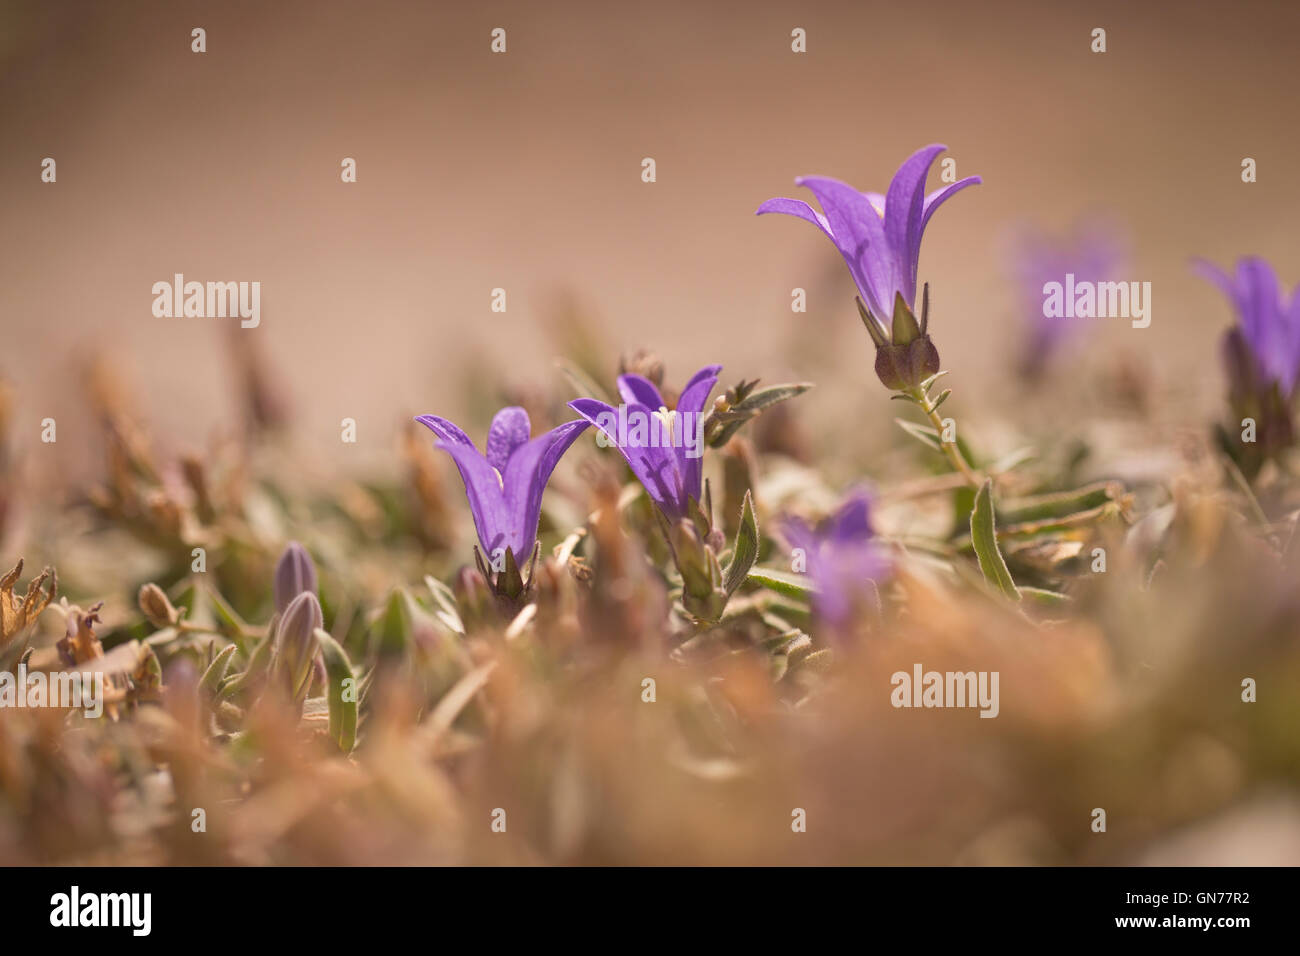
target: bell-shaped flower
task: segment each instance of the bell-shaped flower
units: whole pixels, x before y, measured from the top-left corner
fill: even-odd
[[[536,540],[543,492],[558,461],[588,424],[587,420],[572,420],[532,439],[530,420],[524,408],[511,406],[498,411],[490,425],[485,452],[481,452],[461,429],[446,419],[427,414],[415,418],[440,438],[435,446],[450,454],[460,472],[480,544],[494,570],[501,570],[507,551],[512,555],[514,566],[522,568],[532,555]]]
[[[674,523],[690,514],[690,501],[700,502],[702,488],[702,465],[705,408],[722,366],[712,365],[700,369],[689,381],[679,396],[675,409],[669,410],[658,388],[646,378],[635,374],[622,374],[616,382],[623,404],[619,409],[597,399],[585,398],[572,401],[568,405],[600,431],[607,443],[616,446],[649,496],[669,520]]]

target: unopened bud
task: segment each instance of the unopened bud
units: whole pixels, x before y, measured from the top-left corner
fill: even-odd
[[[675,527],[672,541],[678,569],[682,577],[685,592],[698,596],[704,596],[712,592],[715,582],[711,573],[710,554],[694,523],[688,519],[682,519]]]
[[[138,604],[143,614],[150,623],[159,629],[173,626],[179,621],[179,613],[171,603],[162,589],[152,582],[141,587],[138,596]]]
[[[318,593],[318,585],[316,569],[306,549],[296,541],[289,543],[277,562],[274,577],[274,599],[276,611],[283,615],[292,601],[302,593],[307,592],[314,595]]]
[[[323,613],[315,593],[305,592],[292,599],[278,623],[275,638],[275,680],[294,703],[300,703],[305,697],[311,681],[315,659],[319,651],[319,643],[314,632],[323,627]]]
[[[877,348],[875,370],[878,377],[887,388],[896,391],[919,387],[922,382],[938,373],[940,369],[939,355],[929,336],[923,334],[905,346],[888,344]]]
[[[662,387],[664,372],[664,363],[656,354],[643,348],[639,348],[630,356],[621,356],[620,361],[620,374],[637,374],[652,382],[657,387]]]

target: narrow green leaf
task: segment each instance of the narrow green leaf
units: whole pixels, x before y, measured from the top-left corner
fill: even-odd
[[[404,588],[398,587],[391,592],[383,613],[375,623],[372,632],[372,647],[379,658],[389,660],[405,660],[412,640],[414,608],[414,601]]]
[[[985,580],[1013,600],[1020,600],[1020,594],[998,547],[995,530],[995,517],[991,493],[992,481],[987,479],[976,495],[970,521],[972,542],[980,568]]]
[[[756,412],[793,398],[808,391],[813,387],[813,383],[790,383],[770,386],[753,392],[733,407],[733,411],[752,411]]]
[[[1116,481],[1099,481],[1076,489],[1028,497],[1004,502],[1001,512],[1003,524],[1009,525],[1054,518],[1060,518],[1091,510],[1118,499],[1123,494],[1123,487]]]
[[[1073,600],[1067,595],[1056,591],[1040,588],[1022,586],[1018,588],[1021,595],[1031,603],[1037,604],[1046,607],[1057,607],[1069,605]]]
[[[746,491],[743,502],[741,519],[732,553],[731,560],[725,571],[724,587],[729,596],[743,583],[758,557],[760,540],[759,532],[750,492]]]
[[[920,383],[920,387],[921,391],[927,394],[938,379],[950,373],[948,370],[942,370],[927,378]]]
[[[215,697],[226,675],[230,661],[237,649],[236,645],[232,643],[219,651],[203,674],[199,682],[200,695],[206,700]]]
[[[249,626],[235,610],[215,588],[209,588],[207,594],[216,617],[221,632],[241,644],[247,638],[249,631]]]
[[[328,680],[329,734],[338,744],[342,753],[349,754],[355,745],[359,694],[351,663],[345,650],[330,634],[322,629],[316,629],[315,635],[319,644]]]
[[[895,419],[896,423],[906,432],[921,441],[933,450],[942,452],[942,446],[939,439],[939,433],[931,427],[918,424],[902,419]]]
[[[805,601],[809,600],[815,589],[806,575],[765,567],[752,567],[747,574],[746,581],[789,597]]]
[[[221,681],[219,687],[219,697],[224,699],[251,689],[264,678],[266,672],[270,666],[274,641],[274,627],[271,627],[252,654],[247,668],[242,673]]]
[[[454,633],[465,634],[465,628],[456,603],[454,593],[446,584],[431,575],[425,575],[425,582],[437,606],[434,610],[434,616]]]

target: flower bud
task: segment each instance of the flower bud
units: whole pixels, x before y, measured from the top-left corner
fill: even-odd
[[[698,596],[707,595],[712,589],[714,583],[711,579],[709,557],[706,546],[693,522],[688,519],[683,519],[675,525],[672,541],[677,566],[683,580],[685,591]]]
[[[938,352],[927,334],[914,339],[906,346],[889,344],[879,347],[876,354],[875,371],[881,382],[889,389],[896,391],[919,387],[922,382],[940,372],[940,362]]]
[[[317,574],[311,559],[305,548],[295,541],[289,543],[277,562],[274,577],[274,601],[277,613],[284,614],[292,601],[302,593],[309,592],[315,595],[318,591]]]
[[[630,357],[625,355],[620,358],[620,374],[637,374],[652,382],[658,388],[662,388],[665,369],[662,359],[654,353],[643,348],[637,348]]]
[[[276,681],[294,703],[300,703],[305,697],[311,683],[315,659],[319,651],[319,643],[315,635],[316,630],[323,627],[323,613],[316,595],[308,591],[300,594],[292,600],[279,620],[276,630],[274,672]]]
[[[179,613],[171,603],[163,590],[154,583],[149,583],[141,587],[138,596],[138,604],[142,612],[148,621],[157,628],[161,629],[176,625],[179,619]]]

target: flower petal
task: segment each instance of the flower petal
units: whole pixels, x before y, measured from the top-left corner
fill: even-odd
[[[678,467],[682,477],[682,493],[699,501],[702,491],[703,442],[702,417],[709,395],[716,384],[722,365],[709,365],[699,370],[689,381],[683,390],[677,404],[680,442],[675,448]],[[692,436],[688,447],[687,432],[688,422],[686,416],[690,416]]]
[[[702,411],[707,401],[708,395],[716,384],[718,375],[722,369],[722,365],[708,365],[696,372],[684,387],[678,400],[676,408],[678,412],[698,412]]]
[[[757,208],[756,215],[775,213],[790,215],[809,221],[820,228],[823,233],[834,241],[829,224],[825,216],[813,209],[807,202],[788,198],[774,198],[766,201]]]
[[[495,550],[508,544],[507,539],[511,521],[504,499],[499,474],[475,448],[455,442],[441,441],[434,446],[448,452],[456,463],[462,479],[479,541],[489,558]]]
[[[884,230],[884,224],[872,205],[864,195],[843,182],[827,177],[810,176],[797,178],[796,183],[811,190],[821,205],[830,228],[832,239],[844,258],[868,307],[877,318],[892,315],[893,295],[897,288],[897,270]]]
[[[512,454],[529,440],[531,429],[530,420],[525,409],[518,406],[508,406],[500,410],[494,417],[488,432],[485,454],[488,463],[500,473],[505,474],[507,464]]]
[[[971,185],[982,184],[982,176],[970,176],[930,193],[925,199],[921,227],[923,232],[935,210],[955,193]]]
[[[450,421],[434,415],[422,415],[415,418],[416,421],[426,426],[438,436],[442,441],[466,445],[472,448],[476,447],[463,430]]]
[[[620,395],[626,404],[641,404],[655,410],[665,406],[665,402],[657,387],[647,379],[642,376],[630,373],[618,376],[617,387]]]
[[[677,459],[672,448],[627,442],[621,443],[617,430],[618,411],[605,403],[594,399],[578,399],[568,403],[576,412],[606,435],[607,439],[618,448],[635,476],[642,484],[649,496],[669,518],[676,520],[684,515],[685,503]],[[626,403],[626,414],[630,423],[641,417],[648,424],[654,411],[639,403]]]
[[[917,151],[900,166],[891,181],[885,203],[885,231],[891,247],[902,266],[900,291],[909,307],[914,305],[921,236],[924,224],[925,185],[930,167],[937,156],[947,148],[943,145],[933,144]]]
[[[886,198],[884,194],[872,192],[864,192],[863,195],[882,218],[885,216]]]
[[[847,542],[859,541],[870,537],[874,534],[870,520],[871,495],[864,489],[858,488],[851,492],[844,503],[834,514],[831,519],[830,536],[834,541]]]
[[[543,492],[558,461],[589,423],[580,419],[559,426],[527,442],[512,455],[505,472],[503,495],[508,520],[507,539],[519,567],[530,558],[536,538]]]

